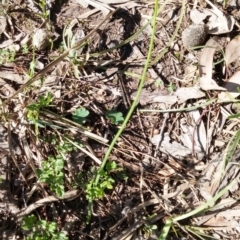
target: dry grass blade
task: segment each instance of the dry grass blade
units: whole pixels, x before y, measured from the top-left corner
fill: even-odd
[[[73,199],[77,197],[81,193],[77,190],[73,190],[65,193],[63,197],[59,198],[54,196],[49,196],[45,198],[41,199],[34,203],[23,209],[18,213],[16,214],[18,219],[23,217],[27,215],[36,209],[49,203],[61,200],[69,199]]]
[[[72,128],[73,131],[76,131],[82,133],[87,136],[98,141],[103,143],[107,143],[108,141],[108,140],[91,132],[86,130],[79,124],[66,118],[60,116],[54,113],[47,110],[43,110],[40,112],[47,116],[54,119],[52,120],[59,125],[62,126],[63,126],[69,129]]]

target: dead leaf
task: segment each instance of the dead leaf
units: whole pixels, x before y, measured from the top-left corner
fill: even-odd
[[[205,1],[213,8],[211,9],[204,9],[204,11],[208,11],[210,16],[209,20],[208,21],[209,33],[218,35],[221,34],[231,32],[235,23],[235,19],[231,16],[228,15],[226,16],[211,2],[208,0]]]
[[[240,91],[239,93],[238,88],[240,88],[240,70],[233,75],[232,76],[229,80],[225,86],[225,90],[226,88],[227,92],[221,92],[218,96],[219,100],[223,101],[227,101],[232,100],[240,95]]]
[[[36,69],[39,69],[40,70],[44,68],[44,65],[40,60],[36,59],[35,61],[35,65]]]
[[[176,92],[174,92],[174,95],[178,97],[179,100],[178,101],[179,104],[183,103],[190,99],[196,99],[201,98],[205,96],[205,94],[204,92],[200,90],[198,86],[194,86],[192,87],[184,87],[178,88]]]
[[[191,9],[190,15],[190,19],[194,22],[192,23],[199,24],[203,23],[203,19],[204,21],[208,15],[207,16],[206,12],[201,11],[195,8],[192,11]]]
[[[212,74],[213,58],[214,54],[216,50],[216,48],[220,45],[213,39],[209,39],[204,48],[203,49],[202,53],[199,60],[199,71],[200,77],[207,77],[205,78],[210,79],[212,78]]]
[[[161,90],[156,90],[152,92],[149,91],[145,89],[143,89],[140,96],[139,101],[141,105],[145,105],[149,103],[164,103],[167,105],[171,105],[177,102],[177,97],[173,95],[166,90],[165,89]],[[131,99],[135,99],[137,92],[135,92],[131,94]]]
[[[226,46],[225,53],[225,61],[227,66],[231,63],[238,59],[240,55],[240,36],[238,36],[236,37],[230,41],[230,43]]]
[[[210,18],[209,19],[208,25],[209,29],[209,34],[212,34],[217,35],[231,32],[234,26],[235,22],[234,18],[231,16],[226,16],[221,12],[217,12],[213,10],[211,10],[212,12],[212,14]]]
[[[217,85],[217,84],[214,80],[206,78],[207,77],[202,77],[199,79],[200,83],[201,89],[206,91],[213,90],[219,90],[226,91],[226,89]]]
[[[184,77],[184,81],[188,82],[193,80],[193,79],[196,75],[197,67],[195,65],[191,64],[192,65],[188,65],[185,69]]]
[[[217,35],[226,33],[231,32],[233,28],[235,23],[235,18],[234,20],[233,16],[225,15],[213,4],[210,1],[206,0],[208,3],[212,8],[213,9],[207,9],[207,8],[201,11],[195,8],[190,13],[190,17],[192,21],[196,24],[204,23],[204,20],[207,20],[207,25],[209,29],[208,33],[211,34]]]
[[[165,133],[164,136],[163,140],[161,143],[160,149],[165,153],[180,159],[183,159],[188,155],[192,154],[192,149],[189,148],[184,146],[181,144],[175,141],[170,138],[168,133]],[[154,135],[151,141],[154,145],[157,145],[159,141],[159,138],[163,138],[161,134],[157,135]],[[198,158],[201,159],[202,159],[204,155],[202,152],[198,152]]]
[[[212,81],[212,77],[213,57],[216,50],[219,45],[217,41],[213,39],[209,39],[204,48],[200,57],[199,62],[199,74],[200,78],[199,80],[201,89],[206,90],[204,91],[211,90],[221,90],[225,91],[225,89],[217,85],[217,84],[213,79]]]
[[[76,3],[80,4],[83,8],[86,8],[84,9],[88,8],[88,4],[89,5],[85,0],[78,1],[80,0],[72,0],[72,3]]]
[[[177,97],[169,93],[170,94],[163,96],[165,95],[153,96],[152,99],[152,101],[150,102],[155,103],[165,103],[167,105],[172,105],[176,103],[177,101]]]
[[[2,34],[5,30],[7,25],[7,21],[5,16],[3,15],[1,15],[0,18],[0,34]]]
[[[59,85],[60,76],[63,76],[66,72],[69,67],[69,62],[61,61],[55,68],[51,74],[46,77],[42,87],[57,85]],[[41,91],[43,90],[41,87]]]
[[[19,74],[15,74],[9,71],[0,71],[0,76],[1,78],[10,80],[15,82],[19,84],[25,84],[27,82],[28,78],[25,76]]]
[[[224,216],[221,216],[217,215],[213,217],[204,223],[203,226],[207,226],[209,227],[218,229],[220,226],[221,228],[222,229],[236,228],[237,224],[238,225],[237,221],[230,221],[226,220]],[[228,211],[223,212],[227,215],[228,213]]]
[[[104,3],[98,2],[100,1],[90,0],[75,0],[73,1],[81,5],[86,8],[86,6],[90,5],[99,10],[102,11],[103,14],[106,15],[110,12],[110,10],[114,11],[114,9],[106,4]]]

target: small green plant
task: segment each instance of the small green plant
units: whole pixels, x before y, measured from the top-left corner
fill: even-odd
[[[100,175],[100,180],[98,184],[94,184],[94,179],[91,179],[89,183],[86,187],[86,195],[87,199],[92,200],[94,200],[102,198],[106,189],[112,189],[115,181],[110,175],[111,170],[117,169],[116,168],[116,163],[114,162],[109,162],[106,166],[106,170],[102,170],[97,173]]]
[[[28,54],[29,53],[29,49],[27,44],[22,44],[21,52],[24,54]]]
[[[57,151],[62,154],[66,154],[71,152],[77,149],[74,145],[67,141],[63,140],[60,144],[56,146]],[[78,144],[80,143],[75,143]]]
[[[16,54],[15,51],[7,49],[0,49],[0,64],[4,64],[13,62],[15,59]]]
[[[47,1],[48,0],[39,0],[39,3],[38,4],[41,10],[41,14],[40,14],[42,18],[47,19],[48,19],[50,12],[48,8]]]
[[[168,91],[170,92],[174,92],[176,88],[175,84],[171,83],[168,85]]]
[[[112,111],[107,111],[105,114],[105,115],[112,123],[117,125],[118,124],[122,123],[124,120],[123,115],[122,113],[115,110],[110,110]]]
[[[84,108],[79,108],[81,109],[77,109],[72,115],[73,121],[74,121],[80,124],[84,124],[85,123],[87,118],[89,114],[89,111],[88,110]]]
[[[223,8],[226,8],[228,1],[229,0],[225,0],[221,1],[223,2]]]
[[[64,165],[64,160],[62,156],[60,155],[55,156],[57,157],[51,156],[50,155],[46,161],[42,161],[42,167],[41,169],[37,169],[37,174],[40,182],[43,182],[48,184],[50,188],[51,191],[54,192],[60,197],[64,195],[64,175],[63,171]]]
[[[43,126],[39,121],[39,113],[42,108],[47,107],[49,106],[52,101],[53,97],[51,93],[47,92],[46,93],[44,96],[39,96],[38,101],[35,103],[31,104],[27,106],[27,117],[30,123],[35,125],[35,134],[38,135],[38,127],[43,127]]]
[[[152,233],[153,235],[154,230],[157,230],[157,225],[151,225],[146,223],[145,225],[144,223],[143,230],[145,234],[144,234],[147,240],[148,239],[149,239],[151,235]]]
[[[33,77],[35,73],[36,63],[35,59],[33,58],[31,62],[30,63],[29,69],[27,74],[29,78],[32,78]]]
[[[89,183],[87,184],[86,189],[86,195],[87,199],[92,201],[93,200],[99,199],[103,197],[106,189],[113,189],[113,185],[115,182],[115,181],[110,175],[111,172],[119,170],[117,165],[116,162],[112,161],[107,163],[105,171],[104,169],[99,170],[98,173],[100,175],[100,179],[98,184],[97,185],[94,183],[94,179],[91,179]]]
[[[59,144],[57,144],[57,140],[54,135],[51,142],[52,147],[54,145],[58,153],[55,157],[50,155],[46,161],[42,161],[42,167],[41,169],[37,169],[37,174],[40,182],[44,182],[44,183],[48,184],[51,191],[56,193],[58,197],[62,197],[64,194],[64,154],[70,153],[71,152],[76,149],[72,144],[67,141],[63,141]]]
[[[24,239],[29,240],[68,240],[68,238],[64,232],[59,232],[57,228],[57,224],[54,222],[48,222],[44,220],[37,220],[36,216],[34,215],[29,215],[31,216],[24,217],[23,220],[22,225],[22,229],[28,231],[29,233],[27,237]]]
[[[163,86],[163,81],[161,79],[157,79],[154,83],[155,87],[157,88]]]

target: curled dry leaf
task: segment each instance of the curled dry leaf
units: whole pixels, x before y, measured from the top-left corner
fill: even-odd
[[[239,93],[238,89],[240,86],[240,71],[238,71],[230,78],[228,82],[225,86],[227,92],[221,92],[218,96],[219,100],[224,101],[230,101],[235,98],[239,96],[240,95],[240,91]]]
[[[227,66],[231,63],[235,61],[240,55],[240,36],[238,36],[236,37],[230,41],[230,43],[226,46],[225,53],[225,61]]]
[[[212,34],[217,35],[226,33],[231,32],[234,26],[235,22],[234,18],[231,16],[224,16],[222,12],[218,13],[216,11],[212,10],[212,14],[213,13],[209,19],[208,28],[209,26],[209,33]]]
[[[231,16],[225,16],[213,3],[208,0],[205,1],[213,8],[210,10],[209,10],[211,14],[208,22],[209,29],[209,33],[219,35],[217,34],[221,34],[231,32],[235,23],[235,21],[233,17]]]
[[[226,89],[219,86],[217,84],[213,79],[212,81],[212,75],[213,57],[216,50],[219,45],[216,40],[212,39],[210,39],[206,44],[203,50],[199,60],[199,72],[200,80],[199,78],[201,90],[202,89],[206,91],[209,90],[221,90],[225,91]]]
[[[217,47],[218,47],[218,42],[213,39],[209,39],[204,48],[200,57],[199,62],[199,69],[200,77],[212,78],[212,73],[213,57]]]
[[[205,9],[201,11],[195,8],[190,13],[190,17],[192,21],[196,24],[204,23],[204,20],[207,20],[208,29],[208,33],[211,34],[217,35],[226,33],[231,32],[234,26],[235,22],[234,18],[231,16],[225,16],[219,9],[209,2],[209,3],[212,7],[212,9]]]

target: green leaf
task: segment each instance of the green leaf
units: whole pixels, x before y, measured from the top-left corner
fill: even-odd
[[[123,122],[124,120],[123,115],[122,113],[115,110],[110,110],[112,111],[107,111],[106,113],[106,117],[114,124],[118,124]]]
[[[29,215],[31,216],[24,217],[23,220],[22,228],[25,230],[31,230],[33,227],[37,219],[35,215]]]
[[[64,186],[63,185],[59,185],[56,189],[53,190],[55,190],[57,195],[60,197],[62,197],[64,194]]]
[[[106,164],[106,168],[109,173],[111,171],[117,169],[117,163],[114,161],[110,161]]]
[[[240,116],[239,112],[238,114],[233,114],[228,117],[228,119],[239,118]]]
[[[84,124],[86,121],[87,116],[89,115],[89,111],[88,110],[84,108],[79,108],[81,109],[78,109],[74,112],[72,116],[73,120],[74,121],[80,124]]]

